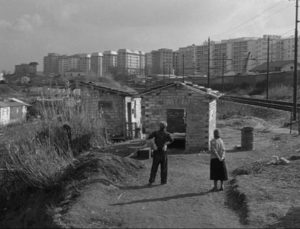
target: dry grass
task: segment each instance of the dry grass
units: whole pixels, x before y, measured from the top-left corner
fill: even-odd
[[[240,159],[234,163],[230,164],[233,168],[239,166],[231,172],[234,178],[229,184],[227,196],[227,201],[232,204],[229,206],[238,211],[244,224],[248,224],[252,227],[278,227],[279,224],[282,227],[299,227],[299,215],[294,212],[293,207],[300,206],[299,191],[300,178],[299,171],[300,160],[299,151],[299,136],[275,133],[269,133],[263,134],[256,133],[256,146],[254,151],[250,152],[246,152],[244,156],[238,156],[241,152],[233,154]],[[268,165],[267,163],[272,159],[272,155],[276,155],[284,157],[291,160],[290,164],[284,165]],[[286,214],[291,211],[291,216],[287,217]],[[244,160],[241,164],[240,160]]]
[[[33,142],[24,141],[10,145],[8,149],[8,157],[6,161],[6,168],[12,176],[11,179],[16,179],[20,182],[29,187],[34,187],[42,189],[51,187],[59,184],[60,179],[62,178],[65,171],[68,167],[73,165],[74,158],[71,151],[66,151],[52,145],[48,145],[47,143]]]
[[[47,107],[42,103],[39,110],[43,118],[34,122],[11,126],[6,128],[5,133],[5,139],[2,139],[2,144],[5,144],[6,152],[2,158],[2,167],[4,167],[6,179],[1,182],[2,184],[0,190],[4,194],[12,190],[17,191],[28,187],[42,189],[52,187],[58,185],[67,168],[72,167],[75,156],[93,146],[104,146],[105,140],[102,131],[104,127],[103,120],[99,120],[91,119],[86,111],[78,109],[78,107],[58,106],[58,107],[53,104]],[[68,125],[71,129],[71,136],[63,127],[63,125]]]
[[[242,104],[231,102],[219,100],[218,102],[217,113],[217,119],[222,120],[237,117],[242,118],[252,116],[250,117],[254,117],[265,120],[268,120],[269,124],[273,124],[283,126],[287,120],[290,120],[290,113],[288,112],[278,110],[255,106]]]
[[[292,98],[293,88],[291,86],[283,85],[279,85],[274,87],[273,87],[269,89],[269,97],[270,99],[279,100],[288,100]]]
[[[235,176],[243,175],[256,174],[262,173],[265,169],[266,165],[267,167],[267,162],[265,161],[260,160],[258,161],[253,161],[255,162],[245,164],[237,168],[232,171],[232,175]]]

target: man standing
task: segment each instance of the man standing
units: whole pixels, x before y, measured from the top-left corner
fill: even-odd
[[[166,131],[167,123],[163,121],[159,123],[159,130],[154,132],[149,135],[148,139],[154,139],[155,147],[153,154],[153,159],[150,177],[149,181],[149,185],[151,185],[155,180],[156,175],[158,168],[159,164],[160,165],[161,175],[161,183],[162,185],[167,183],[167,145],[171,143],[173,140],[170,134]]]

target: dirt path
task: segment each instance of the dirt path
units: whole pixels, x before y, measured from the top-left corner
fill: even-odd
[[[209,155],[203,154],[179,154],[175,155],[169,155],[168,185],[160,185],[160,178],[159,173],[156,181],[156,185],[148,188],[146,185],[148,181],[151,164],[151,160],[144,161],[146,168],[141,170],[138,176],[129,180],[118,187],[112,185],[106,186],[96,181],[87,186],[82,190],[81,195],[71,207],[64,219],[68,226],[73,227],[109,227],[148,228],[200,228],[241,228],[246,226],[240,223],[239,217],[230,209],[225,204],[226,199],[225,192],[208,192],[212,185],[209,179]],[[249,152],[245,151],[240,152],[230,151],[236,145],[240,144],[240,130],[229,128],[223,128],[224,133],[224,140],[226,144],[227,151],[227,165],[231,171],[242,164],[263,158],[269,158],[274,152],[268,152],[265,149],[273,145],[271,138],[278,132],[256,132],[256,136],[255,145],[258,150]]]
[[[144,185],[147,183],[151,164],[151,160],[146,162],[147,169],[135,180],[133,180],[116,192],[115,199],[112,199],[107,210],[113,212],[120,217],[122,223],[122,227],[155,228],[186,227],[190,228],[201,227],[231,227],[242,227],[237,216],[229,209],[225,205],[225,192],[219,192],[213,193],[208,191],[211,187],[211,183],[208,179],[209,175],[209,168],[207,164],[209,157],[201,155],[169,155],[169,177],[167,185],[155,185],[150,188]],[[160,183],[159,176],[155,183]]]

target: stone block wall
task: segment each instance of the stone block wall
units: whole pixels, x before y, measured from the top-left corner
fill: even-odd
[[[105,127],[110,134],[117,136],[123,136],[125,133],[125,96],[100,90],[98,88],[97,90],[90,88],[83,87],[81,90],[82,94],[81,95],[82,103],[83,107],[86,111],[91,117],[96,118],[103,119]]]
[[[201,149],[209,149],[209,142],[211,138],[211,134],[216,124],[216,105],[215,100],[212,100],[200,93],[186,88],[180,85],[176,86],[174,85],[173,87],[157,90],[142,96],[142,120],[144,127],[144,132],[148,134],[158,129],[159,121],[163,120],[167,121],[167,109],[184,109],[186,116],[186,152],[194,152]]]

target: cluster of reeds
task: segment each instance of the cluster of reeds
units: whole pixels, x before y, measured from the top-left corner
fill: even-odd
[[[89,116],[89,113],[77,106],[67,106],[65,102],[61,104],[52,102],[46,106],[42,101],[38,108],[41,118],[34,121],[34,131],[31,131],[31,123],[21,124],[23,128],[15,127],[11,128],[18,128],[14,136],[10,141],[6,142],[6,150],[5,154],[2,158],[2,169],[4,172],[1,187],[2,194],[16,191],[26,187],[39,188],[43,189],[52,187],[58,185],[66,170],[73,166],[75,159],[78,154],[87,150],[92,146],[103,146],[104,142],[103,131],[104,127],[103,122],[100,118],[96,119]],[[32,134],[26,134],[27,132]]]

